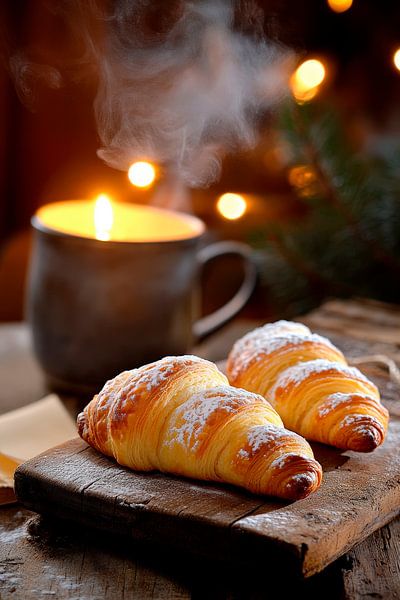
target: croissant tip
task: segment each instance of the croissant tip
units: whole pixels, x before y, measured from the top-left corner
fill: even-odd
[[[384,432],[382,427],[374,423],[366,424],[361,427],[356,429],[348,441],[348,449],[359,452],[371,452],[381,445],[384,439]]]
[[[314,459],[299,455],[292,454],[286,458],[286,464],[284,468],[291,471],[290,475],[285,477],[283,481],[282,497],[292,500],[298,500],[306,497],[316,490],[320,485],[322,478],[322,466]],[[281,473],[284,474],[284,469]]]
[[[299,474],[292,476],[286,484],[286,498],[293,500],[297,500],[302,499],[308,496],[318,488],[320,484],[320,478],[315,471],[310,471]]]

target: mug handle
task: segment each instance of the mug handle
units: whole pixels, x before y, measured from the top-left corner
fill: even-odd
[[[220,327],[232,318],[242,309],[249,299],[255,287],[257,279],[257,269],[252,257],[252,251],[250,247],[244,243],[232,241],[222,241],[207,246],[200,250],[197,257],[201,267],[211,260],[224,255],[237,255],[243,258],[245,271],[243,281],[239,289],[231,299],[223,306],[212,313],[196,321],[193,326],[193,333],[196,340],[201,339]]]

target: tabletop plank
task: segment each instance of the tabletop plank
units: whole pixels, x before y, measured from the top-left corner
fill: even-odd
[[[314,578],[305,581],[285,577],[285,564],[280,571],[267,573],[268,563],[261,568],[257,565],[243,569],[231,564],[217,561],[196,560],[184,553],[142,544],[127,548],[119,536],[101,536],[90,530],[36,517],[27,511],[8,508],[3,511],[3,526],[0,532],[0,600],[33,600],[50,597],[75,600],[167,599],[186,600],[256,600],[270,598],[304,598],[320,600],[322,589],[326,590],[324,600],[336,599],[342,596],[343,588],[335,570],[329,569]]]
[[[348,557],[349,569],[343,571],[344,592],[348,598],[364,599],[375,598],[385,600],[400,599],[400,519],[396,519],[390,526],[381,529],[365,540],[361,547],[357,547],[349,552]]]
[[[157,598],[171,598],[175,600],[187,600],[192,596],[187,586],[171,573],[163,573],[161,563],[137,560],[115,541],[107,541],[97,538],[91,538],[84,532],[74,531],[73,534],[52,524],[42,525],[40,521],[32,518],[32,514],[25,510],[2,509],[3,526],[0,532],[0,596],[2,600],[14,599],[35,600],[48,597],[79,600],[102,600],[106,598],[136,598],[146,600]]]

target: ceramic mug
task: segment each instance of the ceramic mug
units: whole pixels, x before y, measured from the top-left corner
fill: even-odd
[[[28,318],[32,329],[34,350],[52,388],[81,393],[91,393],[103,385],[105,381],[120,372],[158,359],[166,355],[177,355],[187,353],[195,342],[231,319],[245,304],[253,291],[256,280],[256,269],[252,261],[250,247],[238,242],[219,242],[199,249],[199,243],[206,227],[201,220],[184,214],[165,211],[177,219],[184,219],[189,231],[185,238],[159,241],[100,241],[52,229],[41,221],[40,212],[32,218],[34,241],[30,268],[27,301]],[[226,254],[237,254],[244,260],[244,277],[241,287],[230,301],[216,312],[197,320],[199,277],[202,266],[209,261]]]

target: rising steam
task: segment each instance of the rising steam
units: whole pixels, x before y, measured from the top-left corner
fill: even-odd
[[[191,186],[205,186],[219,177],[221,156],[234,147],[250,146],[255,142],[257,118],[280,98],[286,89],[288,54],[277,45],[264,39],[256,39],[233,29],[235,16],[234,2],[227,0],[193,0],[179,3],[178,14],[170,28],[143,41],[143,36],[135,36],[135,18],[145,1],[124,0],[117,3],[117,10],[106,22],[103,51],[96,54],[100,81],[95,106],[99,134],[103,146],[97,153],[106,163],[115,168],[126,170],[133,161],[145,158],[163,165],[170,175],[175,176]]]
[[[94,104],[95,113],[101,145],[98,154],[107,164],[117,169],[126,170],[134,160],[148,159],[162,165],[169,180],[195,187],[207,185],[219,177],[221,158],[231,149],[248,147],[254,144],[259,120],[286,92],[290,54],[276,43],[254,34],[255,29],[262,33],[262,14],[253,0],[114,0],[99,4],[100,0],[69,0],[64,2],[65,16],[70,18],[74,31],[80,35],[84,45],[84,57],[79,64],[81,72],[89,62],[94,64],[99,87]],[[49,78],[51,87],[62,85],[56,71],[48,66],[42,72],[37,64],[25,62],[18,56],[10,65],[23,95],[31,91],[31,77]]]

